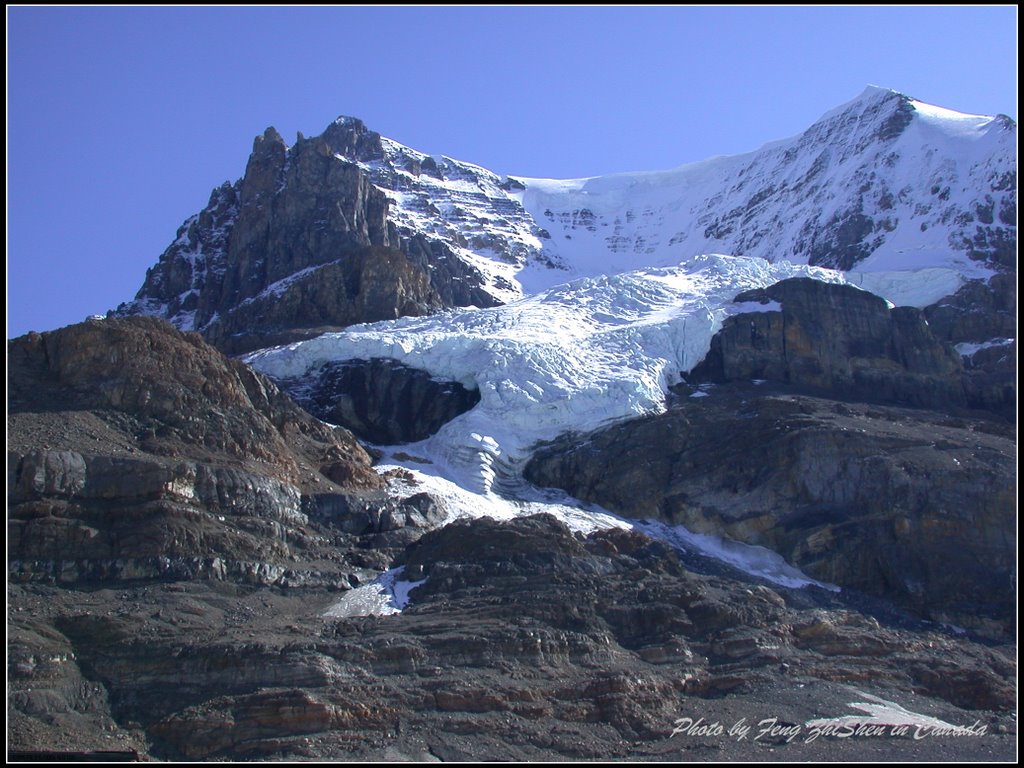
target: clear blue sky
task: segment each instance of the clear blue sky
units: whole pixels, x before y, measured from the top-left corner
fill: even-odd
[[[1012,6],[945,8],[400,8],[49,8],[7,7],[7,89],[8,337],[72,323],[131,299],[182,221],[205,205],[212,187],[242,175],[253,137],[272,124],[291,142],[297,130],[315,136],[340,114],[359,116],[373,129],[424,152],[449,155],[505,173],[529,176],[574,177],[671,167],[715,155],[743,152],[802,131],[825,111],[856,96],[868,83],[893,88],[921,100],[967,112],[1017,115],[1017,10]]]

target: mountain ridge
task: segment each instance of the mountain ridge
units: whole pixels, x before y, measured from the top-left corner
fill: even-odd
[[[728,253],[865,271],[943,266],[968,279],[982,279],[1011,266],[1016,244],[1015,123],[999,118],[976,118],[925,105],[893,91],[869,87],[859,97],[829,112],[798,136],[769,143],[750,153],[709,159],[670,170],[566,180],[534,179],[494,173],[478,165],[414,150],[371,130],[358,118],[339,117],[318,138],[299,137],[291,148],[272,128],[256,139],[245,177],[215,191],[208,206],[179,229],[178,237],[149,273],[135,300],[119,307],[116,314],[156,314],[187,330],[198,330],[229,352],[265,346],[260,329],[280,333],[434,311],[443,306],[493,306],[577,277],[676,264],[703,253]],[[388,297],[354,313],[359,297],[342,292],[312,317],[282,317],[267,309],[277,282],[294,277],[292,292],[302,296],[318,270],[368,245],[398,250],[409,264],[403,279],[431,283],[409,304]],[[264,266],[272,253],[279,272],[269,273]],[[251,204],[248,217],[239,207],[244,197]]]

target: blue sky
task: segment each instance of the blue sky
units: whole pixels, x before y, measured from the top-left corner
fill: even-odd
[[[428,153],[448,155],[506,173],[528,176],[574,177],[671,167],[715,155],[739,153],[802,131],[826,110],[855,97],[868,83],[893,88],[927,102],[967,112],[1017,116],[1017,10],[1012,5],[981,8],[709,8],[687,7],[611,8],[86,8],[7,7],[7,88],[8,337],[74,323],[131,298],[184,219],[204,206],[213,187],[242,175],[253,137],[272,124],[290,142],[298,131],[314,136],[340,114],[359,116],[374,130]]]

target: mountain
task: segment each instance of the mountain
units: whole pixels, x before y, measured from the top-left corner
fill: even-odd
[[[163,316],[183,330],[197,330],[228,352],[246,351],[329,327],[435,312],[442,307],[497,305],[578,278],[679,264],[703,253],[721,253],[873,273],[928,267],[948,268],[963,278],[984,278],[1016,264],[1016,124],[1008,118],[970,116],[931,106],[892,91],[870,87],[856,99],[826,114],[804,133],[744,155],[716,158],[672,170],[563,181],[505,176],[448,157],[431,157],[374,133],[356,118],[338,118],[319,138],[300,138],[289,148],[273,128],[257,139],[243,179],[214,190],[207,208],[181,225],[176,239],[150,271],[135,300],[119,308],[120,313]]]
[[[1000,632],[1014,616],[1013,546],[994,532],[1013,528],[1011,442],[1003,424],[1016,414],[1015,284],[1011,252],[980,251],[978,243],[1000,241],[1015,249],[1012,122],[959,115],[872,88],[796,138],[739,158],[719,159],[669,172],[564,182],[513,179],[508,192],[534,214],[565,225],[539,250],[505,264],[521,278],[556,282],[588,270],[596,274],[563,281],[497,307],[466,309],[363,325],[252,353],[245,358],[322,418],[337,419],[367,438],[373,427],[323,407],[338,365],[360,370],[386,360],[480,394],[478,404],[433,429],[386,457],[444,494],[473,494],[462,509],[503,509],[503,499],[536,502],[536,484],[557,488],[628,519],[651,518],[781,552],[809,578],[893,599],[931,619]],[[725,454],[755,467],[739,488],[721,478],[704,489],[700,475],[672,464],[693,420],[682,403],[701,397],[703,412],[714,412],[722,435],[759,429],[759,412],[778,414],[777,393],[752,389],[739,425],[729,417],[735,386],[755,381],[782,385],[814,414],[820,397],[943,413],[890,435],[862,413],[878,484],[859,479],[846,494],[838,489],[865,471],[869,448],[822,436],[831,420],[812,418],[806,448],[799,437],[804,418],[786,410],[780,458],[727,444]],[[965,450],[975,429],[999,434],[990,450],[935,462],[909,462],[905,449],[952,415],[963,420],[968,432],[945,435],[942,443]],[[402,193],[396,218],[454,243],[450,230],[468,219],[460,213],[431,218],[420,194],[438,202],[447,187],[430,180]],[[687,256],[684,243],[696,238],[702,250],[717,244],[698,234],[702,212],[732,210],[751,193],[734,234],[718,234],[741,254]],[[849,223],[834,223],[836,210],[850,210],[852,193],[861,218],[886,212],[869,241],[838,243]],[[873,518],[870,509],[887,522],[927,533],[866,539],[857,529]],[[932,565],[939,560],[961,574],[984,562],[966,593],[952,587]],[[990,224],[962,212],[984,198],[1004,213]],[[491,223],[480,200],[473,221],[511,242],[515,230]],[[955,194],[929,191],[942,173],[960,180]],[[624,451],[585,452],[611,434]],[[477,169],[477,178],[489,178],[491,200],[501,192],[502,181]],[[942,470],[958,492],[929,479]],[[757,526],[733,525],[734,516],[759,519]],[[820,468],[802,455],[830,455]],[[870,206],[864,201],[891,198],[891,207]],[[642,417],[653,417],[667,432],[647,427]],[[628,218],[631,247],[621,248]],[[618,218],[618,236],[602,234]],[[834,478],[823,485],[805,476]]]
[[[256,139],[243,179],[218,187],[149,272],[139,295],[104,318],[8,342],[8,744],[12,759],[687,760],[1004,760],[1016,754],[1016,126],[1010,118],[961,115],[872,87],[795,138],[673,170],[564,181],[509,176],[405,147],[346,117],[289,147],[272,128]]]

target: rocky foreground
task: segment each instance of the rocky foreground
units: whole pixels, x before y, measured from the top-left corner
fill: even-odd
[[[436,529],[445,512],[402,473],[380,476],[352,433],[313,420],[261,376],[158,320],[99,320],[9,343],[8,500],[8,749],[71,751],[117,750],[168,759],[788,759],[1012,759],[1016,751],[1016,652],[1007,586],[978,583],[956,599],[985,601],[967,631],[924,620],[934,593],[885,592],[932,557],[973,556],[1001,569],[1005,552],[967,525],[957,531],[960,554],[930,536],[938,523],[915,511],[882,523],[869,485],[849,483],[851,509],[861,505],[861,535],[846,542],[837,521],[799,518],[777,532],[718,507],[733,534],[773,542],[815,575],[850,578],[856,587],[839,592],[772,586],[638,533],[614,530],[582,536],[547,515],[501,524],[483,518]],[[721,383],[698,416],[685,397],[655,428],[691,429],[709,439],[741,417],[758,426],[759,446],[790,445],[820,457],[823,444],[871,440],[911,497],[928,483],[966,507],[973,498],[949,463],[956,457],[980,484],[1004,471],[1011,427],[992,420],[938,422],[925,411],[831,401],[777,388]],[[402,614],[346,617],[332,608],[389,566],[416,585]],[[752,483],[742,464],[688,451],[684,440],[666,471],[676,479],[687,468],[737,495]],[[579,474],[580,494],[600,496],[615,480],[614,461]],[[630,505],[657,504],[692,525],[701,522],[688,505],[634,493]],[[856,726],[812,722],[865,714],[850,702],[875,703],[874,721]],[[785,472],[767,461],[763,494],[785,494]],[[924,432],[942,438],[939,451],[918,451]],[[866,563],[848,555],[859,550],[894,554]],[[878,542],[912,545],[903,559]],[[553,473],[561,460],[554,453],[538,460]]]
[[[97,585],[75,589],[26,585],[12,587],[12,744],[82,749],[131,748],[159,757],[450,759],[612,758],[721,759],[740,757],[807,759],[850,756],[1010,758],[1015,748],[1013,647],[980,645],[941,630],[876,618],[823,593],[788,591],[692,571],[668,548],[635,533],[607,532],[580,539],[551,518],[535,517],[507,525],[482,520],[428,534],[405,555],[407,570],[427,579],[402,615],[345,619],[323,617],[339,596],[321,590],[257,588],[219,580]],[[809,744],[810,728],[788,744],[776,736],[744,741],[707,735],[672,734],[680,718],[756,723],[772,716],[791,726],[853,714],[847,703],[862,700],[866,692],[951,724],[984,726],[986,735],[842,740],[828,737]]]

